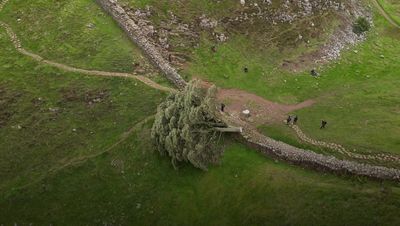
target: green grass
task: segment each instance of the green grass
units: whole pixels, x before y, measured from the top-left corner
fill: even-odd
[[[123,32],[109,16],[100,9],[94,1],[85,0],[63,1],[40,0],[36,1],[13,0],[8,2],[0,15],[0,19],[10,25],[15,31],[20,38],[23,44],[27,49],[44,57],[45,58],[70,65],[87,69],[93,69],[110,71],[129,72],[135,70],[134,63],[138,63],[143,67],[150,67],[149,63],[142,55],[139,49],[132,44]]]
[[[226,150],[220,165],[212,167],[207,173],[184,164],[178,171],[173,169],[168,158],[154,152],[149,137],[150,122],[138,128],[124,141],[103,154],[76,163],[76,158],[84,158],[107,150],[120,139],[122,134],[144,119],[155,113],[156,106],[166,95],[149,88],[134,80],[115,78],[100,78],[65,72],[37,63],[15,51],[4,30],[0,30],[0,225],[51,225],[363,225],[399,225],[400,185],[389,182],[379,183],[362,178],[337,176],[308,170],[270,159],[250,149],[228,140]],[[30,49],[56,61],[82,67],[109,70],[131,70],[127,67],[112,63],[113,54],[120,54],[123,59],[125,51],[136,51],[119,30],[116,25],[88,0],[75,0],[67,2],[38,1],[25,3],[12,0],[0,17],[12,25],[23,37],[23,41]],[[378,20],[380,33],[375,35],[353,56],[351,52],[344,58],[352,61],[327,68],[321,81],[320,91],[316,86],[314,93],[329,93],[325,97],[329,102],[320,102],[315,107],[299,111],[300,122],[311,134],[320,117],[329,115],[329,128],[324,133],[331,133],[342,113],[349,116],[343,122],[354,120],[356,113],[351,111],[361,109],[362,115],[376,120],[379,116],[387,121],[374,132],[390,131],[380,136],[384,141],[397,134],[399,130],[389,128],[397,120],[393,113],[396,99],[396,69],[397,33],[385,27],[383,20]],[[54,10],[59,5],[80,6],[84,3],[95,7],[89,13],[78,7],[72,12],[83,16],[93,13],[93,19],[98,15],[110,23],[101,30],[111,38],[104,38],[95,50],[100,54],[91,59],[83,57],[86,37],[78,27],[72,26],[68,28],[73,33],[81,34],[75,39],[67,39],[82,53],[76,55],[66,49],[57,51],[61,55],[34,46],[39,42],[55,48],[60,43],[50,38],[43,40],[32,39],[24,29],[34,22],[23,20],[18,24],[10,19],[14,13],[32,10],[32,18],[36,18],[34,10],[48,12],[55,18],[61,18],[63,10]],[[290,87],[279,87],[281,77],[273,79],[277,94],[272,90],[265,92],[273,98],[293,102],[306,98],[311,89],[297,90],[298,96],[288,98],[292,92]],[[276,137],[282,136],[287,142],[307,146],[296,141],[290,131],[282,131],[273,127],[264,129]],[[57,37],[57,31],[43,23],[38,23],[35,31],[47,31],[49,37]],[[318,82],[305,76],[296,77],[303,88]],[[356,65],[357,60],[369,59],[369,69]],[[344,96],[343,111],[331,103]],[[365,93],[370,104],[378,106],[373,112],[365,104]],[[101,65],[96,64],[103,54],[110,60]],[[332,135],[343,133],[338,125]],[[367,135],[353,135],[362,142]],[[124,51],[109,51],[115,45],[116,49],[124,47]],[[386,55],[385,59],[376,56],[376,52]],[[371,126],[383,122],[370,120]],[[387,148],[395,148],[396,144],[388,143]],[[359,75],[352,75],[349,68],[355,72],[359,70]],[[362,76],[370,69],[375,72],[368,72],[369,78]],[[357,133],[356,124],[350,132]]]
[[[178,171],[173,169],[168,159],[153,152],[148,140],[148,125],[111,151],[97,158],[91,159],[80,165],[66,169],[22,190],[15,190],[0,198],[0,218],[5,224],[15,222],[20,224],[89,225],[109,224],[116,225],[276,225],[341,225],[345,222],[349,225],[397,225],[400,221],[398,214],[400,206],[400,186],[389,183],[378,183],[359,178],[341,178],[333,175],[314,172],[271,160],[238,144],[229,144],[220,166],[213,167],[207,172],[202,172],[189,166],[182,166]]]
[[[389,15],[400,27],[400,2],[396,0],[378,0],[379,3]]]
[[[399,87],[398,73],[400,69],[400,33],[378,13],[376,9],[372,8],[374,15],[374,26],[366,41],[351,49],[343,52],[341,59],[319,68],[321,78],[313,78],[308,71],[294,73],[284,70],[281,66],[285,60],[294,60],[303,53],[314,50],[324,43],[338,23],[334,14],[330,13],[299,21],[293,25],[283,24],[276,26],[256,23],[230,30],[229,39],[226,43],[218,45],[216,54],[210,50],[216,43],[210,39],[209,34],[203,32],[199,42],[199,48],[179,50],[191,54],[191,60],[181,73],[187,78],[199,78],[214,82],[218,87],[242,89],[280,103],[298,103],[312,98],[318,102],[312,107],[295,112],[301,119],[301,127],[313,138],[342,144],[350,149],[354,148],[361,151],[386,152],[399,153],[400,122],[398,115],[400,110],[398,105]],[[168,18],[168,10],[172,11],[188,24],[203,13],[210,17],[221,18],[234,15],[239,8],[238,1],[202,2],[201,6],[195,6],[194,1],[179,2],[146,0],[142,1],[126,1],[134,7],[143,7],[150,4],[154,13],[151,18],[155,24]],[[299,33],[306,39],[312,40],[310,46],[293,42]],[[322,132],[318,129],[322,118],[329,122],[329,128]],[[315,35],[309,24],[316,21],[316,29],[321,32]],[[393,8],[397,7],[394,1],[385,1]],[[242,72],[244,67],[249,67],[249,73]],[[215,11],[222,11],[220,15]]]
[[[400,110],[398,104],[399,88],[398,72],[400,68],[399,59],[400,43],[400,34],[382,18],[376,15],[376,29],[370,33],[367,41],[356,48],[357,54],[351,51],[344,54],[342,60],[329,66],[323,71],[321,79],[312,79],[313,83],[306,85],[302,82],[311,79],[304,76],[288,79],[288,86],[295,90],[293,79],[297,79],[301,92],[306,91],[303,99],[312,98],[318,103],[311,107],[294,112],[300,116],[300,127],[313,138],[342,144],[349,148],[354,148],[361,151],[388,152],[399,153],[400,119],[398,115]],[[322,131],[318,129],[321,119],[327,120],[329,124],[327,130]],[[277,94],[281,88],[275,86],[273,89]]]
[[[184,54],[191,60],[181,73],[188,79],[199,77],[215,83],[219,86],[229,88],[233,87],[244,89],[265,97],[270,97],[271,91],[268,91],[268,87],[271,83],[278,86],[282,77],[292,75],[286,71],[281,69],[281,65],[286,61],[294,61],[305,53],[311,53],[327,42],[334,29],[340,25],[337,15],[330,11],[297,20],[292,23],[281,23],[275,25],[262,19],[257,19],[237,25],[220,23],[215,30],[224,33],[230,38],[223,44],[217,43],[209,32],[201,30],[198,25],[198,18],[204,15],[210,18],[221,20],[225,18],[235,19],[244,10],[239,1],[233,0],[220,1],[198,0],[179,1],[167,0],[143,0],[139,1],[125,0],[123,2],[133,7],[143,8],[147,5],[151,6],[152,15],[149,19],[153,22],[156,27],[161,27],[161,22],[170,20],[170,12],[177,16],[181,22],[193,26],[195,31],[201,34],[199,40],[186,35],[169,37],[172,51],[177,51]],[[279,0],[274,2],[270,9],[277,9],[285,1]],[[285,96],[281,101],[296,101],[293,96]],[[243,73],[243,67],[249,67],[250,71],[247,75]],[[211,51],[211,46],[217,46],[217,54]],[[291,10],[297,10],[293,3]],[[262,0],[254,1],[262,5]],[[200,44],[195,48],[193,43]]]
[[[196,50],[197,57],[189,69],[192,75],[208,79],[223,87],[243,89],[275,101],[283,103],[298,103],[307,99],[313,99],[318,102],[312,107],[295,112],[300,118],[300,126],[313,138],[342,144],[350,149],[354,148],[361,151],[386,152],[399,153],[400,119],[398,115],[400,110],[398,105],[399,87],[398,73],[400,69],[400,36],[396,29],[391,26],[379,14],[375,14],[375,29],[368,34],[367,41],[352,49],[344,52],[341,59],[322,68],[320,72],[322,77],[317,79],[310,76],[308,72],[294,74],[286,72],[276,67],[274,63],[267,58],[274,58],[276,55],[260,55],[244,38],[238,37],[221,46],[216,54],[211,53],[207,45]],[[322,132],[318,129],[321,119],[326,119],[329,123],[328,129]],[[246,65],[249,69],[250,73],[244,73],[242,68]]]
[[[0,192],[41,177],[46,170],[65,164],[74,158],[102,151],[118,140],[120,135],[141,120],[155,113],[157,105],[166,95],[150,88],[137,81],[115,78],[100,78],[65,72],[46,66],[40,65],[21,55],[15,51],[4,30],[0,30],[0,47],[1,51],[0,66],[0,163]]]

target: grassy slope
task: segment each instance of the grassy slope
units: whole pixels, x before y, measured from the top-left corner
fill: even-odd
[[[318,103],[313,107],[296,112],[301,118],[301,127],[314,138],[340,143],[352,148],[364,151],[383,151],[399,153],[400,119],[398,115],[400,110],[398,104],[399,88],[398,72],[400,68],[399,59],[400,45],[400,34],[381,17],[377,13],[375,30],[370,33],[367,41],[356,48],[357,54],[352,51],[345,52],[342,59],[325,67],[321,73],[323,78],[318,79],[312,78],[308,73],[298,74],[291,74],[276,68],[270,59],[276,56],[258,54],[258,50],[252,51],[255,47],[250,45],[246,39],[238,36],[220,47],[217,54],[210,53],[210,45],[201,46],[196,52],[197,56],[190,69],[193,75],[204,76],[221,86],[244,89],[279,102],[299,102],[309,98],[317,99]],[[331,125],[328,130],[321,132],[318,128],[321,119],[326,119]],[[246,74],[241,71],[244,65],[250,67],[250,73]],[[277,129],[283,126],[276,125]]]
[[[156,106],[162,100],[165,95],[134,80],[128,80],[113,78],[97,78],[59,71],[59,70],[38,64],[16,52],[4,30],[0,30],[0,45],[1,51],[0,66],[0,166],[0,192],[40,177],[48,170],[66,163],[75,158],[102,151],[118,140],[120,135],[139,121],[155,113]],[[115,39],[117,44],[125,43],[129,51],[130,44],[121,36],[122,32],[118,31],[114,37],[109,33],[110,38]],[[104,51],[103,55],[109,53],[106,58],[111,58],[117,53]],[[80,39],[75,39],[66,41],[77,44],[82,43]],[[118,65],[109,65],[109,70],[118,70]],[[72,55],[75,62],[79,61],[81,57]],[[48,33],[57,34],[57,31],[48,30]],[[94,61],[103,57],[96,55]],[[100,41],[99,46],[105,45]],[[19,6],[14,4],[11,8]]]
[[[310,76],[309,72],[299,73],[292,73],[282,70],[279,66],[283,59],[290,59],[296,56],[297,51],[303,51],[308,48],[299,46],[296,51],[290,48],[279,49],[279,41],[262,44],[250,29],[248,37],[239,33],[230,35],[230,39],[225,43],[219,46],[216,54],[209,50],[216,43],[210,42],[207,36],[203,37],[199,47],[193,53],[193,59],[183,73],[188,77],[198,77],[209,80],[222,87],[237,88],[252,92],[271,100],[284,103],[297,103],[310,98],[315,99],[319,102],[313,107],[296,112],[300,116],[302,128],[314,138],[340,143],[350,148],[355,148],[359,150],[382,151],[399,153],[400,120],[399,115],[400,110],[398,104],[399,88],[398,71],[400,71],[400,34],[378,14],[375,14],[375,28],[368,35],[368,40],[350,51],[344,52],[341,60],[331,63],[320,70],[322,78],[316,79]],[[165,12],[156,15],[161,18],[167,10],[172,10],[187,21],[202,15],[198,12],[207,12],[207,15],[218,17],[217,11],[221,11],[221,16],[231,12],[232,7],[237,7],[230,1],[223,1],[219,3],[204,3],[197,7],[193,6],[192,1],[178,2],[171,4],[163,4],[169,0],[155,1],[150,0],[134,1],[125,0],[137,8],[149,4],[159,10],[163,8]],[[286,36],[305,34],[304,28],[309,27],[309,20],[292,27],[265,28],[259,28],[284,43]],[[326,119],[330,125],[328,130],[320,133],[319,124],[321,119]],[[327,16],[325,20],[321,18],[312,19],[322,23],[321,27],[330,27],[331,17]],[[282,130],[282,125],[275,125],[274,131]],[[279,31],[292,28],[279,37]],[[249,73],[242,72],[245,66],[249,68]],[[188,10],[176,10],[183,7]],[[352,51],[357,49],[358,53]],[[224,5],[229,3],[229,7]]]
[[[400,142],[398,138],[400,134],[400,124],[398,98],[400,94],[398,75],[400,57],[398,53],[400,49],[400,35],[396,30],[377,14],[375,23],[376,27],[369,35],[369,39],[355,49],[359,53],[349,52],[345,53],[342,60],[329,66],[322,72],[323,77],[313,82],[310,93],[317,92],[322,93],[317,97],[318,102],[315,106],[295,112],[300,116],[300,125],[306,133],[317,139],[327,140],[343,144],[349,147],[364,151],[385,151],[399,153]],[[326,119],[330,124],[328,130],[320,131],[318,127],[321,119]],[[282,125],[276,125],[275,127],[283,130]],[[300,77],[299,80],[306,79]]]
[[[396,23],[400,25],[400,2],[396,0],[378,0],[379,3]]]
[[[120,135],[138,121],[153,113],[162,95],[134,81],[114,78],[101,79],[68,73],[34,63],[28,58],[21,56],[13,49],[4,32],[0,29],[0,87],[1,97],[0,120],[0,187],[0,224],[25,223],[63,225],[135,224],[140,225],[292,225],[354,225],[398,225],[400,221],[398,214],[400,207],[400,186],[389,183],[381,184],[356,178],[344,178],[318,173],[270,160],[240,145],[230,144],[220,166],[214,167],[205,173],[187,166],[176,172],[170,165],[169,160],[154,153],[149,145],[149,124],[138,130],[124,142],[114,148],[110,152],[50,175],[46,172],[51,168],[56,167],[72,158],[104,150],[117,140]],[[102,91],[107,94],[100,103],[88,105],[88,101]],[[63,111],[57,114],[52,113],[49,109],[57,107]],[[43,175],[44,179],[38,182],[30,183]],[[24,184],[30,184],[22,189],[16,189]],[[44,102],[38,102],[40,96]],[[76,127],[77,133],[71,132]]]
[[[7,193],[6,198],[0,198],[0,218],[5,222],[68,225],[97,225],[101,224],[124,225],[344,225],[397,225],[400,221],[398,214],[400,206],[400,186],[387,183],[381,184],[363,180],[339,178],[332,175],[313,172],[270,160],[240,145],[232,144],[227,150],[220,166],[211,168],[208,172],[202,172],[187,166],[183,167],[178,171],[174,170],[167,158],[161,158],[150,149],[148,139],[148,131],[145,127],[109,153],[88,161],[79,166],[69,168],[25,189]]]
[[[304,98],[286,90],[280,90],[279,94],[270,87],[280,87],[285,77],[294,77],[289,73],[279,68],[285,60],[293,60],[305,52],[312,52],[325,42],[339,22],[332,13],[327,13],[302,19],[291,24],[286,23],[275,26],[262,20],[256,20],[252,23],[246,23],[242,25],[219,25],[218,30],[229,30],[229,40],[223,44],[219,44],[204,31],[201,36],[199,48],[184,48],[176,47],[175,51],[184,52],[193,59],[181,73],[187,78],[199,77],[214,82],[220,87],[244,89],[264,97],[284,102],[295,102],[302,98]],[[143,7],[149,4],[155,12],[151,18],[156,25],[162,20],[166,21],[170,20],[168,11],[171,11],[187,24],[197,24],[196,20],[203,15],[211,18],[222,19],[226,17],[235,18],[239,11],[244,9],[240,5],[240,1],[232,0],[219,1],[195,0],[176,1],[170,0],[122,0],[133,7]],[[172,43],[187,43],[185,38],[170,37]],[[278,8],[284,0],[273,1],[272,8]],[[217,46],[218,52],[214,53],[210,50],[212,46]],[[243,73],[244,66],[250,69],[248,74]],[[302,40],[298,40],[299,35],[303,36]],[[263,3],[259,0],[254,2]]]
[[[6,6],[1,14],[0,19],[10,24],[11,26],[19,36],[26,48],[48,59],[83,68],[113,71],[129,72],[134,69],[133,63],[147,64],[147,60],[143,58],[138,48],[134,47],[122,31],[116,26],[114,21],[99,9],[95,2],[86,0],[74,1],[55,1],[45,0],[35,1],[11,0]]]

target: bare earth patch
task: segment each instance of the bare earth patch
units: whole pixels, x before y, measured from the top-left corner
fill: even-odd
[[[251,93],[245,91],[234,89],[219,89],[217,96],[218,101],[226,105],[225,110],[227,112],[231,115],[241,116],[244,110],[249,110],[251,117],[246,120],[250,122],[255,125],[267,124],[279,122],[284,120],[290,112],[300,109],[308,107],[313,105],[317,101],[311,100],[307,100],[301,103],[290,105],[276,103],[265,99],[261,97]]]

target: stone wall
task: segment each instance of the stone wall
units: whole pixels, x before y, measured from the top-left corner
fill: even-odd
[[[274,140],[259,133],[256,129],[252,128],[242,121],[226,115],[220,115],[221,119],[229,124],[243,127],[243,132],[238,136],[241,141],[269,156],[287,161],[295,164],[312,168],[318,170],[329,171],[342,174],[347,174],[365,176],[370,178],[400,181],[400,170],[396,169],[359,163],[345,160],[341,160],[334,157],[315,153],[309,150],[305,150]],[[148,42],[144,35],[142,35],[140,27],[128,16],[123,8],[119,6],[116,0],[96,0],[119,24],[128,35],[134,43],[136,43],[152,61],[166,76],[170,80],[179,88],[183,88],[186,83],[171,65],[161,55],[155,46]]]
[[[398,169],[384,167],[366,164],[350,161],[337,159],[336,157],[319,154],[309,150],[304,150],[270,138],[262,134],[242,123],[235,123],[237,120],[232,121],[232,118],[226,120],[231,124],[235,124],[238,126],[243,126],[243,133],[238,136],[237,138],[249,146],[254,148],[269,156],[299,165],[321,171],[328,171],[341,174],[345,174],[363,176],[375,179],[386,180],[400,181],[400,170]]]
[[[224,114],[220,114],[219,117],[226,123],[232,125],[243,127],[243,132],[235,137],[243,143],[273,158],[283,160],[298,165],[314,169],[320,171],[327,171],[341,174],[345,174],[369,177],[374,179],[400,181],[400,170],[391,168],[360,163],[352,161],[342,160],[332,156],[328,156],[316,153],[310,150],[304,150],[270,138],[260,133],[254,128],[245,122],[237,118]]]
[[[127,14],[127,12],[118,4],[117,0],[95,0],[105,11],[109,13],[120,26],[126,33],[133,42],[139,46],[152,62],[152,63],[156,65],[167,78],[179,88],[183,88],[186,84],[185,80],[177,73],[176,69],[171,66],[167,60],[163,58],[161,54],[154,45],[147,41],[146,37],[142,34],[141,29]]]
[[[345,160],[340,160],[332,156],[327,156],[310,151],[304,150],[282,143],[281,143],[276,146],[271,146],[270,144],[262,142],[258,143],[241,137],[242,140],[249,146],[256,149],[269,156],[287,161],[297,165],[303,166],[320,171],[327,171],[337,173],[342,175],[345,174],[369,177],[373,179],[387,180],[400,181],[400,171],[396,169],[359,163]]]

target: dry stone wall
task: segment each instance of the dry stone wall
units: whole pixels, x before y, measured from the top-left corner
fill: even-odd
[[[179,88],[183,88],[186,84],[185,80],[179,75],[175,68],[172,67],[167,60],[163,58],[161,54],[154,45],[147,40],[146,36],[142,34],[141,29],[128,15],[126,11],[120,6],[116,0],[96,0],[98,4],[116,20],[120,26],[126,33],[133,42],[136,43],[151,60],[164,74],[167,78]]]
[[[270,138],[260,133],[255,129],[239,119],[226,115],[221,115],[221,117],[226,123],[243,127],[243,132],[238,136],[240,140],[249,146],[254,148],[271,157],[284,160],[295,164],[323,171],[328,171],[343,174],[357,175],[377,179],[400,181],[400,170],[398,169],[384,167],[337,159],[336,157],[319,154],[309,150],[304,150]]]
[[[327,156],[310,151],[297,148],[281,142],[270,139],[264,136],[263,140],[256,140],[250,136],[243,140],[250,146],[270,156],[294,163],[294,164],[304,166],[323,171],[324,170],[342,174],[346,174],[363,176],[375,179],[382,179],[387,180],[400,181],[400,170],[386,167],[364,164],[351,161],[343,160],[338,159],[332,156]]]
[[[344,174],[358,175],[376,179],[380,179],[400,181],[400,170],[396,169],[359,163],[351,161],[343,160],[338,159],[332,156],[327,156],[307,150],[300,149],[295,147],[272,139],[261,134],[255,129],[250,127],[246,123],[228,115],[220,115],[221,119],[230,124],[244,127],[243,131],[239,136],[242,141],[248,145],[270,156],[290,162],[298,165],[310,167],[319,170],[324,170]],[[182,88],[187,84],[172,66],[164,59],[155,46],[151,44],[141,32],[141,28],[129,17],[124,9],[118,5],[117,0],[96,0],[102,7],[106,11],[114,18],[128,35],[134,43],[136,43],[153,62],[177,87]]]

